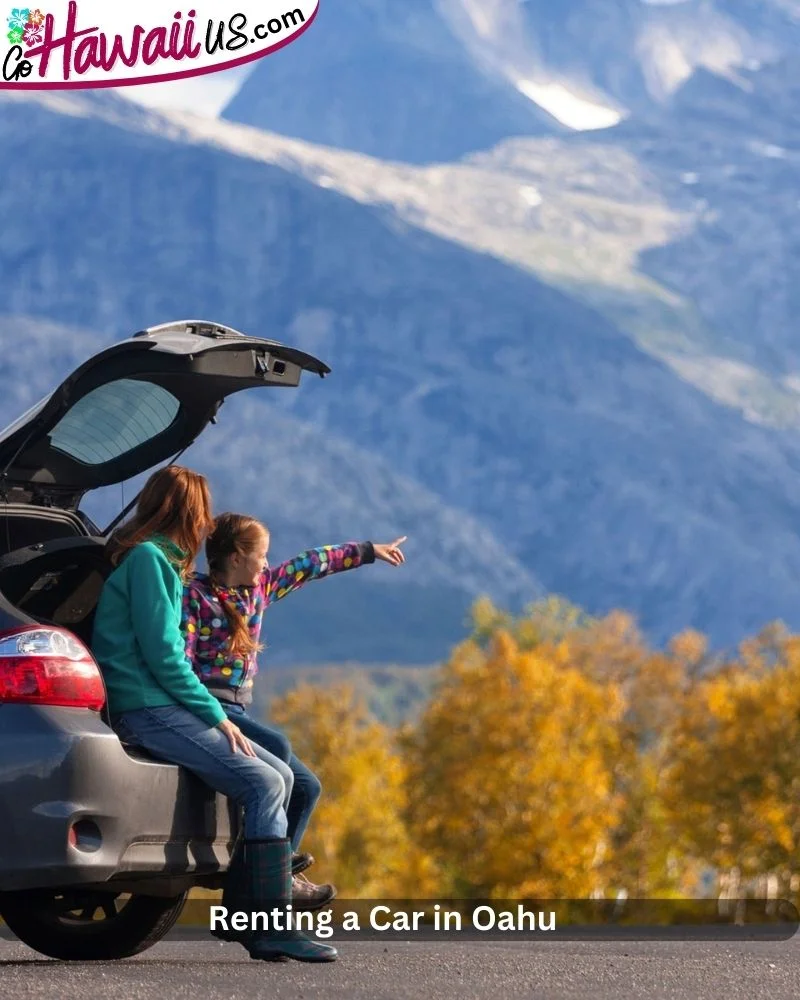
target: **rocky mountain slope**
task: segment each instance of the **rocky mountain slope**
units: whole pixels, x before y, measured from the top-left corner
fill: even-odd
[[[451,160],[513,136],[602,128],[667,107],[695,73],[704,71],[731,80],[787,55],[793,57],[800,42],[800,10],[795,0],[559,0],[414,0],[400,5],[382,0],[331,0],[321,7],[317,25],[294,44],[259,64],[223,113],[228,119],[318,143],[413,163]]]
[[[330,0],[322,4],[313,27],[294,43],[258,64],[224,111],[226,118],[304,139],[385,158],[420,163],[458,158],[466,152],[490,146],[509,135],[552,131],[556,124],[501,78],[482,72],[429,0],[415,0],[389,5],[379,0]]]
[[[203,314],[304,346],[328,360],[335,372],[329,383],[253,405],[246,439],[211,455],[217,483],[234,482],[252,453],[262,454],[274,426],[296,465],[292,441],[322,441],[344,458],[299,470],[297,492],[308,499],[336,467],[374,471],[373,484],[397,474],[395,519],[411,537],[447,537],[450,514],[432,517],[437,504],[473,519],[451,548],[423,546],[413,589],[437,567],[429,590],[419,590],[419,605],[454,607],[442,580],[474,571],[468,590],[504,577],[520,583],[520,598],[535,588],[522,573],[598,612],[620,605],[634,610],[657,640],[688,624],[706,629],[716,642],[730,642],[775,616],[796,622],[800,605],[800,542],[793,536],[800,512],[794,481],[800,453],[792,436],[750,424],[738,410],[710,399],[642,345],[621,321],[625,299],[619,294],[605,314],[569,289],[576,277],[570,225],[620,230],[603,154],[583,150],[598,161],[587,199],[584,163],[566,150],[562,172],[573,179],[563,198],[539,191],[521,166],[471,163],[456,169],[475,198],[459,241],[441,232],[447,212],[418,211],[419,176],[413,170],[319,149],[233,125],[145,113],[110,95],[6,100],[0,107],[4,155],[17,181],[0,194],[8,224],[2,256],[8,313],[48,318],[115,336],[168,317]],[[660,202],[646,172],[628,190],[628,227],[646,243],[673,224],[673,208]],[[378,644],[402,660],[416,625],[405,598],[386,602]],[[300,523],[297,502],[275,491],[269,498],[271,523],[291,514],[299,543],[326,526],[324,504],[310,498]],[[572,264],[560,290],[535,273],[529,229]],[[479,251],[501,237],[511,204],[519,211],[517,248],[502,261]],[[313,600],[338,601],[352,583],[344,578],[315,590]],[[355,512],[372,489],[377,512],[385,494],[361,483],[348,507]],[[446,205],[452,174],[432,167]],[[320,493],[329,502],[356,478],[342,473],[338,490]],[[620,272],[638,282],[635,251]],[[510,563],[485,551],[490,536]],[[428,647],[436,658],[450,637]],[[539,150],[557,163],[558,146]]]
[[[800,77],[794,57],[744,75],[735,83],[705,73],[697,74],[683,89],[675,106],[639,128],[632,123],[617,137],[655,177],[672,203],[687,205],[696,222],[664,246],[650,250],[642,259],[642,270],[694,302],[707,323],[713,326],[722,352],[745,364],[760,366],[785,388],[794,391],[800,366],[796,333],[798,266],[800,239],[800,116],[797,109],[800,96]]]
[[[538,0],[422,0],[408,9],[425,31],[399,31],[395,8],[373,0],[342,8],[329,4],[329,26],[315,35],[319,47],[334,34],[342,52],[352,43],[380,52],[391,36],[393,59],[410,60],[421,39],[435,36],[469,63],[474,79],[490,80],[508,96],[523,93],[547,127],[532,122],[500,127],[502,142],[470,133],[467,117],[478,105],[463,84],[458,120],[466,159],[419,169],[420,160],[413,133],[398,138],[390,153],[375,147],[368,151],[412,164],[355,161],[349,152],[294,150],[263,139],[258,155],[278,159],[371,205],[387,203],[405,220],[522,266],[598,310],[643,348],[716,400],[739,408],[749,419],[785,428],[800,424],[800,378],[794,333],[798,210],[797,154],[800,6],[795,0],[574,0],[556,5]],[[412,91],[372,92],[371,81],[385,79],[362,54],[354,53],[348,65],[359,81],[346,115],[337,103],[340,76],[321,58],[303,59],[299,44],[258,66],[226,113],[231,118],[356,151],[365,149],[358,137],[331,129],[332,106],[340,120],[357,130],[376,108],[387,122],[414,115],[423,127],[427,117]],[[335,98],[280,109],[287,93],[296,101],[327,87]],[[441,93],[434,73],[419,70],[430,94]]]

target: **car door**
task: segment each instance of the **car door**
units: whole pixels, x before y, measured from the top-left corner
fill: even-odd
[[[190,445],[214,417],[225,397],[251,387],[298,387],[303,371],[325,377],[331,370],[315,357],[271,340],[242,334],[230,328],[204,321],[187,320],[149,328],[87,360],[46,398],[0,433],[0,479],[6,501],[39,502],[74,510],[87,491],[127,480],[176,455]]]

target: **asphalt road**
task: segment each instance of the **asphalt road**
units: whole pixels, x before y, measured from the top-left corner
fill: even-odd
[[[268,964],[251,961],[238,945],[209,942],[165,941],[136,959],[113,963],[63,963],[45,959],[15,941],[0,940],[0,994],[4,1000],[98,998],[121,1000],[240,1000],[287,998],[294,1000],[406,1000],[426,997],[441,1000],[491,1000],[508,998],[626,1000],[796,1000],[800,995],[800,938],[785,942],[544,942],[532,944],[444,942],[341,942],[339,961],[330,965]]]

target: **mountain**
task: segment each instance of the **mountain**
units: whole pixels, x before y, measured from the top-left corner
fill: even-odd
[[[314,25],[295,42],[258,63],[222,114],[225,118],[307,140],[392,160],[420,163],[452,160],[468,152],[490,146],[510,135],[550,132],[558,125],[500,78],[479,68],[430,0],[408,0],[390,5],[382,0],[328,0],[321,5]]]
[[[610,210],[606,153],[586,139],[539,150],[572,182],[554,222],[546,191],[539,206],[522,165],[434,167],[422,173],[448,200],[453,168],[465,186],[468,224],[457,240],[435,232],[443,216],[419,212],[420,170],[309,146],[233,124],[146,113],[111,95],[8,97],[0,107],[1,152],[16,183],[0,192],[7,228],[0,257],[6,278],[5,311],[119,336],[170,317],[203,314],[313,350],[332,364],[331,380],[253,404],[245,443],[213,453],[215,482],[236,488],[252,455],[269,454],[271,427],[296,468],[298,500],[279,489],[263,500],[261,478],[249,475],[247,498],[299,544],[345,526],[322,512],[372,468],[376,483],[398,475],[384,491],[362,482],[344,503],[353,518],[369,494],[401,533],[426,541],[409,561],[405,597],[398,591],[380,608],[355,605],[356,624],[396,660],[408,657],[419,607],[425,630],[438,613],[451,624],[457,618],[445,580],[473,575],[461,594],[511,578],[527,593],[523,574],[599,613],[617,605],[634,610],[657,641],[688,624],[707,630],[715,643],[729,643],[777,616],[793,625],[800,616],[800,505],[794,484],[800,453],[791,434],[751,424],[736,408],[715,401],[642,345],[611,313],[623,314],[619,298],[607,313],[534,273],[522,221],[515,265],[487,253],[479,240],[508,231],[506,207],[515,204],[543,240],[559,235],[573,262],[582,258],[563,225],[600,219],[625,247],[625,230]],[[658,183],[644,176],[626,192],[629,228],[666,225],[672,211],[654,198]],[[336,602],[371,571],[321,585],[295,613],[315,600]],[[321,631],[302,651],[304,661],[327,661],[331,632]],[[297,458],[318,441],[336,453],[302,468]],[[587,181],[579,156],[596,158],[592,198],[580,200]],[[465,534],[448,536],[450,519],[458,512],[472,519]],[[610,143],[611,154],[633,164],[629,151]],[[9,355],[7,380],[25,378]],[[351,469],[327,489],[335,468]],[[452,640],[443,628],[435,655]]]
[[[288,156],[311,175],[360,200],[387,204],[408,222],[521,266],[601,312],[645,350],[715,400],[739,408],[749,420],[789,429],[800,425],[800,360],[794,336],[798,254],[797,114],[800,5],[794,0],[567,0],[557,5],[540,0],[425,0],[409,8],[427,31],[392,34],[395,12],[380,0],[347,6],[346,24],[329,4],[329,27],[303,36],[321,47],[341,27],[338,50],[350,43],[378,50],[391,36],[393,59],[409,59],[420,37],[438,36],[470,66],[472,74],[517,101],[521,93],[546,126],[500,127],[500,142],[460,129],[467,140],[449,153],[452,163],[437,163],[422,174],[409,169],[443,157],[418,155],[413,132],[399,137],[389,152],[331,127],[333,102],[301,99],[326,88],[336,95],[339,77],[322,58],[301,63],[294,45],[260,64],[226,113],[231,118],[338,147],[367,151],[397,162],[356,166],[345,151]],[[372,83],[386,79],[360,48],[348,64],[355,90],[335,116],[357,130],[366,122],[370,136],[381,134],[373,116],[395,122],[412,113],[425,122],[424,106],[409,93],[386,93]],[[424,94],[443,92],[431,67],[414,74]],[[464,118],[478,105],[462,83],[458,105]],[[293,94],[291,109],[277,95]]]
[[[508,138],[606,128],[671,105],[680,89],[699,71],[730,79],[784,57],[794,57],[800,38],[800,14],[796,0],[559,0],[419,0],[398,4],[383,0],[327,0],[311,30],[283,50],[260,62],[222,113],[224,118],[321,144],[415,164],[455,160]]]
[[[800,354],[796,334],[798,267],[800,240],[800,113],[800,75],[793,57],[742,75],[737,81],[724,80],[707,73],[698,73],[682,89],[671,108],[639,128],[633,122],[616,137],[656,179],[670,202],[693,218],[693,223],[663,245],[650,248],[641,258],[643,272],[694,302],[702,318],[715,329],[716,350],[741,365],[757,365],[773,378],[784,392],[795,392],[800,371]]]
[[[743,136],[736,109],[745,101],[741,85],[698,71],[675,97],[674,106],[606,130],[551,137],[511,139],[456,163],[420,166],[380,161],[245,128],[220,128],[218,123],[193,119],[190,134],[236,153],[272,162],[367,205],[389,209],[407,223],[525,269],[601,313],[636,344],[714,400],[736,408],[752,422],[783,428],[800,426],[800,382],[792,374],[791,359],[776,366],[773,355],[776,338],[790,351],[792,312],[786,291],[795,267],[791,232],[799,199],[790,151],[776,144],[777,122],[752,112],[752,130]],[[720,120],[702,121],[702,94],[707,88],[720,108]],[[753,336],[749,316],[757,296],[771,313]],[[724,257],[719,251],[717,232],[730,216],[736,220],[726,233]],[[780,65],[753,73],[755,81],[767,80],[780,70]],[[773,199],[776,206],[767,218],[759,206]],[[771,141],[751,137],[760,126]],[[711,197],[720,204],[720,210],[710,210]],[[775,93],[774,108],[785,106]]]
[[[624,117],[641,115],[654,107],[668,105],[683,85],[698,71],[734,78],[742,71],[772,61],[793,50],[800,36],[797,0],[564,0],[556,5],[543,0],[490,0],[489,10],[504,12],[504,21],[496,16],[493,40],[499,51],[519,51],[524,37],[527,65],[517,57],[516,74],[555,81],[572,88],[593,87],[599,101],[616,102]],[[472,9],[475,14],[485,6],[472,0],[440,0],[449,7]],[[513,17],[517,25],[512,42],[506,29]]]

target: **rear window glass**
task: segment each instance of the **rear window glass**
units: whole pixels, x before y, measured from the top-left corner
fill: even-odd
[[[87,465],[100,465],[118,458],[168,429],[178,415],[181,403],[163,387],[145,381],[130,379],[121,379],[98,387],[76,402],[52,431],[50,437],[52,447]]]

